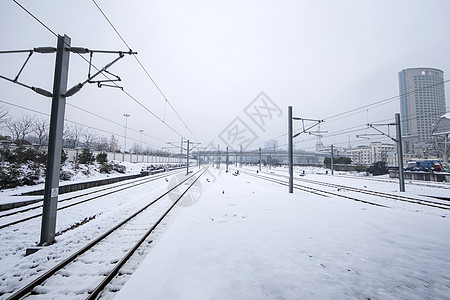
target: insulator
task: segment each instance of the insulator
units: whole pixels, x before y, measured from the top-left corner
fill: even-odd
[[[40,53],[45,54],[50,53],[54,53],[56,52],[56,48],[52,47],[37,47],[39,48],[34,48],[34,51]]]
[[[67,91],[64,95],[65,97],[69,97],[74,95],[76,93],[80,91],[83,86],[80,82],[79,84],[76,85]]]
[[[41,95],[48,97],[52,97],[52,93],[48,91],[41,88],[32,87],[32,90]]]
[[[71,46],[70,51],[74,53],[78,53],[83,54],[88,53],[91,51],[87,48],[77,47],[72,47]]]

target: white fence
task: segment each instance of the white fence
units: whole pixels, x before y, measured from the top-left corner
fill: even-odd
[[[106,152],[108,160],[113,160],[122,162],[143,163],[186,163],[186,158],[175,157],[171,156],[146,155],[141,154],[117,153]],[[83,150],[65,149],[68,154],[68,161],[75,161],[75,159]],[[190,158],[190,164],[197,163],[197,160]],[[94,155],[97,155],[101,151],[93,151]]]

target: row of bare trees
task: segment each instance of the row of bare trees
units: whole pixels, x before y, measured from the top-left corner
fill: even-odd
[[[6,133],[4,137],[0,135],[0,139],[12,142],[18,145],[30,145],[48,146],[49,118],[41,118],[31,115],[22,115],[19,117],[8,117],[8,110],[0,106],[0,129]],[[72,149],[83,148],[97,151],[116,152],[120,152],[121,148],[117,139],[113,134],[108,138],[99,134],[90,128],[87,128],[75,123],[65,125],[63,136],[63,147]],[[148,155],[168,156],[170,154],[166,151],[152,149],[149,147],[143,147],[141,143],[136,143],[126,152]]]
[[[42,146],[48,145],[49,123],[49,118],[40,118],[30,115],[23,115],[14,118],[8,116],[8,110],[0,106],[0,129],[7,133],[1,139],[13,142],[18,145],[27,145],[32,144]],[[96,132],[89,128],[85,128],[76,124],[71,125],[66,124],[63,135],[63,146],[66,148],[86,148],[100,151],[117,152],[120,148],[117,138],[112,134],[109,139],[103,136],[98,135]]]

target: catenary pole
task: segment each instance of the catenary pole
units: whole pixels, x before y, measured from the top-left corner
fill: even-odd
[[[50,125],[48,151],[43,207],[41,230],[40,245],[47,245],[55,243],[55,234],[59,185],[59,177],[61,160],[62,140],[66,100],[65,95],[67,88],[71,38],[66,35],[62,36],[58,35],[54,79]]]
[[[334,147],[335,146],[331,145],[331,175],[334,175]]]
[[[228,145],[226,148],[226,173],[228,172],[229,162],[229,156]]]
[[[190,152],[189,154],[190,150],[189,148],[190,146],[190,142],[188,138],[187,143],[187,171],[186,175],[190,174],[189,173],[189,156]]]
[[[399,176],[399,184],[400,192],[405,192],[404,174],[403,157],[402,137],[401,130],[400,114],[396,113],[395,115],[396,125],[397,149],[398,158]]]
[[[289,193],[293,193],[293,138],[292,117],[292,106],[288,106],[288,151],[289,159],[288,157],[289,171]]]
[[[242,168],[242,145],[240,145],[240,162],[239,167]]]
[[[262,160],[261,153],[261,147],[259,147],[259,170],[261,173],[261,158]]]

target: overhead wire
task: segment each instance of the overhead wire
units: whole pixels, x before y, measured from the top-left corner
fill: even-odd
[[[134,101],[148,112],[151,114],[166,126],[179,136],[184,138],[185,137],[181,134],[170,125],[159,117],[152,111],[129,93],[123,89],[121,89],[128,97]],[[34,19],[38,22],[56,37],[58,37],[58,35],[45,24],[16,0],[13,0],[14,4],[15,3],[31,16]],[[81,58],[91,65],[98,71],[100,71],[101,70],[86,59],[86,58],[79,53],[77,53]],[[106,77],[106,78],[110,80],[110,79],[107,75],[102,72],[102,75]],[[119,87],[115,82],[111,82],[117,87]],[[66,44],[66,45],[70,47],[71,46]]]
[[[114,132],[106,130],[100,128],[85,124],[66,118],[64,118],[64,120],[70,123],[82,126],[83,127],[92,129],[101,132],[109,134],[123,138],[125,136],[124,135]],[[3,103],[12,106],[38,114],[43,115],[50,118],[50,114],[19,105],[17,104],[2,100],[0,100],[0,103]],[[158,148],[164,149],[163,147],[159,146],[143,141],[142,144],[146,144],[146,145]],[[133,138],[127,136],[127,139],[137,142],[141,142],[140,140]],[[136,131],[138,131],[134,129],[130,130]],[[119,125],[123,127],[123,125],[119,124]]]
[[[372,109],[388,103],[399,99],[403,96],[422,91],[423,90],[448,83],[450,79],[430,85],[417,89],[412,90],[412,91],[402,94],[390,97],[377,101],[373,103],[369,104],[353,109],[339,113],[323,119],[326,123],[324,124],[328,124],[335,121],[352,116],[353,115],[363,112],[362,109]],[[283,137],[287,136],[287,133],[285,133],[272,138],[265,140],[267,141],[276,140]],[[294,130],[294,134],[303,131],[301,130]],[[263,144],[266,142],[261,142],[252,146]],[[340,116],[344,116],[335,120],[334,118],[335,118]],[[382,121],[376,121],[379,122],[384,122]],[[329,120],[333,118],[334,120]],[[347,114],[352,113],[349,115]]]
[[[164,99],[166,104],[168,104],[185,127],[196,140],[199,141],[179,114],[165,95],[159,86],[139,59],[136,55],[133,54],[133,56],[136,60],[147,76],[151,81],[161,95]],[[129,49],[131,50],[131,48],[127,42],[124,39],[102,9],[100,7],[95,0],[92,0],[95,5],[106,20],[125,45]],[[161,121],[165,122],[164,120]]]
[[[66,105],[73,107],[84,112],[92,115],[107,121],[122,127],[124,127],[124,125],[120,123],[102,116],[87,110],[77,106],[70,103],[66,103]],[[164,141],[156,137],[144,133],[143,135],[148,137],[152,138],[161,142],[165,142]],[[139,130],[128,127],[128,129],[133,131],[136,132],[140,132]]]
[[[366,109],[375,105],[379,105],[388,103],[399,99],[404,96],[421,91],[422,90],[428,89],[433,87],[436,86],[450,82],[450,79],[437,83],[433,84],[417,89],[415,89],[409,92],[394,96],[374,102],[374,103],[369,104],[343,112],[324,118],[324,120],[328,120],[343,115],[359,110],[364,109]]]

